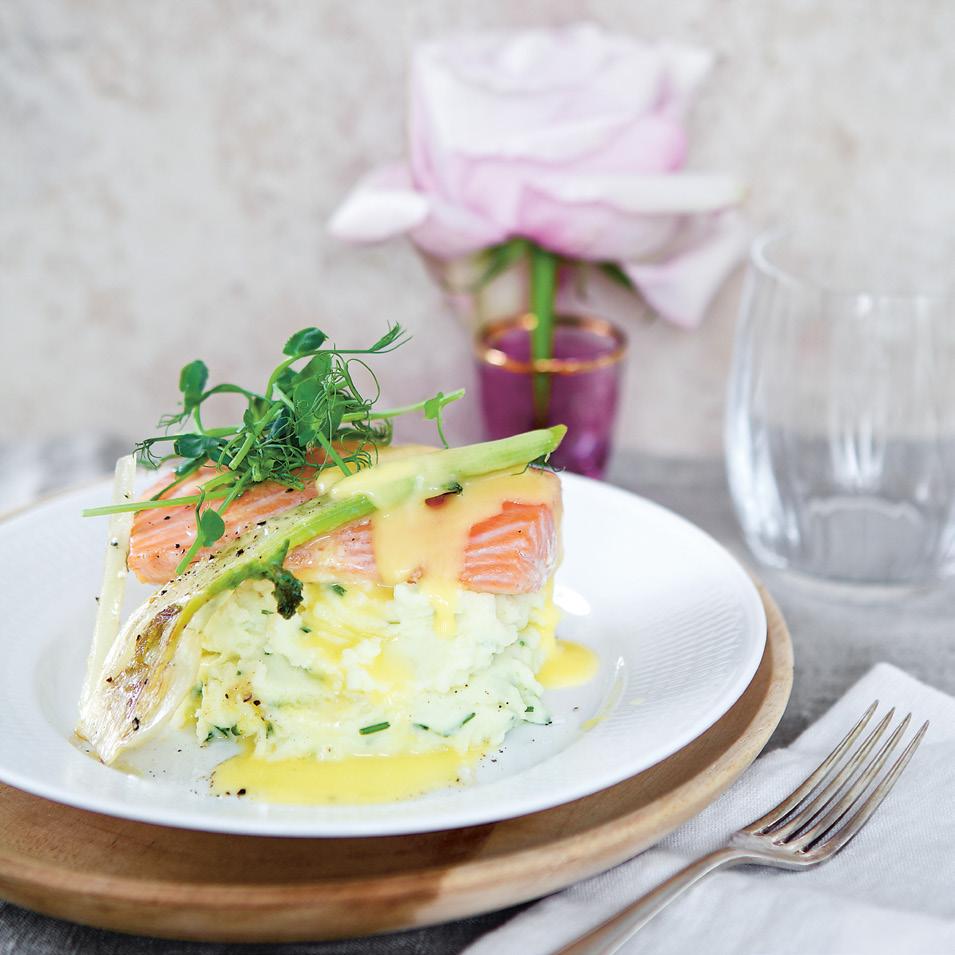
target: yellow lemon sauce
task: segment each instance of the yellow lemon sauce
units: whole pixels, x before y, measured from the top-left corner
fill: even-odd
[[[545,689],[558,689],[582,685],[592,679],[599,667],[599,660],[595,653],[587,647],[570,641],[558,640],[554,648],[536,675],[538,680]]]
[[[273,803],[294,804],[369,804],[404,800],[463,782],[470,768],[483,754],[483,749],[463,756],[452,748],[429,753],[382,756],[356,756],[334,761],[324,761],[311,757],[277,760],[259,758],[250,753],[243,753],[220,764],[213,773],[212,788],[217,795],[239,795]]]

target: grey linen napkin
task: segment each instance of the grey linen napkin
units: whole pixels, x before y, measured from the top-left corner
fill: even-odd
[[[600,922],[694,858],[722,845],[728,835],[777,803],[820,762],[874,699],[882,700],[881,713],[894,704],[902,714],[912,710],[914,723],[929,719],[932,725],[916,756],[879,811],[843,852],[819,868],[796,873],[747,867],[714,874],[646,925],[622,950],[628,953],[765,953],[769,955],[839,955],[955,952],[955,699],[912,678],[892,665],[879,664],[852,687],[830,710],[786,748],[761,757],[725,795],[653,849],[608,872],[575,885],[536,904],[467,949],[465,955],[540,955],[551,952]]]

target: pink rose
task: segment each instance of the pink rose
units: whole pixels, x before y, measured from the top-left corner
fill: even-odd
[[[688,144],[683,119],[693,95],[711,67],[712,57],[704,50],[667,44],[648,44],[606,32],[594,25],[582,24],[556,30],[533,30],[511,34],[474,34],[421,45],[412,65],[408,162],[386,165],[363,179],[334,214],[329,227],[334,235],[350,241],[379,241],[405,232],[429,256],[450,261],[520,235],[570,259],[618,263],[653,308],[672,321],[691,326],[701,321],[709,300],[742,250],[743,230],[731,209],[743,195],[740,184],[729,176],[682,172]]]

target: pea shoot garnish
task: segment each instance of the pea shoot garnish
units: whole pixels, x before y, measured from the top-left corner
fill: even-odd
[[[172,460],[178,460],[170,482],[148,500],[84,510],[84,517],[183,505],[195,506],[196,536],[175,570],[181,574],[201,548],[210,546],[225,534],[223,515],[234,501],[261,481],[271,481],[291,489],[300,489],[320,471],[334,466],[346,475],[375,463],[378,449],[391,443],[393,418],[418,411],[434,422],[441,442],[447,448],[442,419],[444,406],[462,397],[464,390],[437,394],[414,404],[388,409],[374,408],[380,394],[377,380],[366,359],[390,353],[409,340],[401,326],[393,325],[377,342],[365,349],[337,348],[320,328],[305,328],[290,337],[283,349],[284,359],[273,369],[261,393],[228,383],[208,387],[208,367],[199,359],[184,366],[180,374],[181,410],[159,420],[164,433],[140,440],[135,449],[140,464],[155,469]],[[208,399],[222,394],[242,395],[247,405],[239,425],[205,428],[202,413]],[[211,475],[191,493],[179,496],[165,496],[205,466]],[[357,365],[369,374],[376,394],[369,397],[361,393],[353,374]]]

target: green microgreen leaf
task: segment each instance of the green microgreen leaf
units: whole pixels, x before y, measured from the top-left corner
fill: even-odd
[[[395,324],[375,343],[367,351],[374,354],[383,353],[394,349],[405,343],[407,337],[403,328],[399,325]]]
[[[316,327],[308,327],[297,332],[288,339],[283,348],[283,354],[294,357],[300,357],[318,350],[328,338],[327,334]]]
[[[203,460],[211,456],[221,445],[222,439],[201,434],[185,434],[176,438],[173,446],[175,454],[182,457]]]
[[[208,547],[224,535],[225,531],[225,525],[223,520],[219,513],[211,509],[206,509],[199,514],[198,523],[198,527],[201,539],[200,547]]]
[[[179,383],[179,390],[183,393],[185,409],[189,410],[200,401],[208,379],[208,368],[202,360],[195,360],[181,368]]]
[[[186,477],[198,470],[206,460],[206,455],[202,455],[192,458],[188,458],[179,463],[174,470],[174,473],[178,479]],[[178,480],[169,486],[174,486],[179,482]]]

